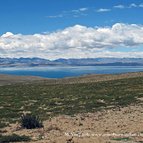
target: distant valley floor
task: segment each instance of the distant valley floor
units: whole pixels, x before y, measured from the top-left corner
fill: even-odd
[[[133,78],[139,77],[143,77],[143,72],[134,72],[130,73],[116,74],[92,74],[80,76],[74,77],[69,77],[57,79],[55,78],[44,78],[36,76],[20,76],[12,75],[0,74],[0,86],[5,85],[7,85],[19,83],[38,83],[43,82],[47,84],[66,84],[83,83],[87,83],[94,82],[107,81],[120,79]]]

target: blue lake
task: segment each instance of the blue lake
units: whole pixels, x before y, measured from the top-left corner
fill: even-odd
[[[25,75],[38,76],[50,78],[57,78],[70,77],[83,75],[88,74],[114,74],[121,73],[132,72],[143,71],[143,66],[73,66],[62,66],[64,67],[58,66],[49,66],[47,67],[20,67],[22,68],[17,67],[1,68],[0,69],[0,74],[6,74],[21,75]]]

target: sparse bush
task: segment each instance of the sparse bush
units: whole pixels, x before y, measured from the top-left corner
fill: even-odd
[[[39,118],[39,116],[32,115],[30,114],[25,114],[27,115],[22,115],[21,118],[21,127],[24,128],[29,129],[42,128],[43,127],[43,123],[42,122]]]
[[[30,137],[26,136],[21,136],[14,134],[10,135],[6,135],[4,136],[0,135],[0,143],[6,143],[13,142],[17,142],[30,141],[31,140]]]
[[[3,128],[7,126],[7,124],[0,121],[0,128]]]

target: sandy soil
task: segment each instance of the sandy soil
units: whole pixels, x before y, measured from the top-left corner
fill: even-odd
[[[31,130],[21,129],[19,124],[11,124],[10,127],[7,127],[3,130],[7,131],[3,134],[10,134],[14,133],[20,135],[26,135],[32,137],[32,141],[29,143],[114,143],[118,142],[118,143],[122,142],[122,143],[126,142],[131,143],[139,142],[143,141],[143,105],[136,105],[132,106],[121,108],[112,109],[104,110],[93,113],[79,114],[75,116],[72,117],[64,115],[61,115],[57,117],[52,118],[46,121],[44,121],[44,128],[40,129],[35,129]],[[114,138],[124,138],[129,136],[130,140],[124,141],[126,140],[118,141],[112,139]]]
[[[0,74],[0,86],[5,85],[9,85],[17,83],[30,83],[32,82],[43,81],[47,79],[41,77],[35,76],[18,76],[14,75]]]

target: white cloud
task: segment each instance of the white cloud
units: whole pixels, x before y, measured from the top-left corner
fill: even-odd
[[[108,12],[112,10],[110,9],[101,8],[96,11],[98,12]]]
[[[84,7],[82,8],[76,9],[69,12],[78,13],[83,12],[88,10],[88,8]]]
[[[139,4],[132,3],[127,6],[121,4],[113,6],[113,8],[122,9],[123,9],[127,8],[125,9],[130,8],[143,8],[143,3]]]
[[[10,32],[7,32],[0,37],[4,37],[3,38],[9,37],[14,35],[14,34]]]
[[[87,8],[80,8],[79,11],[87,11],[89,9]]]
[[[142,2],[139,6],[139,7],[143,8],[143,4]]]
[[[59,14],[55,15],[45,16],[48,18],[57,18],[70,17],[77,17],[84,16],[88,15],[84,13],[89,9],[87,7],[83,7],[78,9],[68,11],[64,11]]]
[[[143,45],[143,25],[129,24],[117,23],[110,27],[101,27],[95,28],[78,25],[73,26],[60,31],[47,34],[21,35],[23,34],[13,34],[9,32],[0,36],[0,57],[38,57],[50,59],[65,58],[77,58],[100,57],[117,57],[115,56],[122,57],[143,57],[143,52],[138,51],[138,52],[135,51],[136,47]],[[134,52],[127,52],[120,51],[116,52],[112,52],[112,48],[116,49],[116,48],[123,47],[130,47],[132,51],[134,48]]]
[[[62,18],[64,16],[61,14],[57,15],[46,16],[49,18]]]
[[[117,5],[115,6],[114,7],[114,8],[123,9],[126,7],[123,5]]]
[[[134,3],[131,3],[129,6],[129,8],[135,8],[139,6]]]

